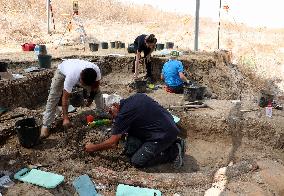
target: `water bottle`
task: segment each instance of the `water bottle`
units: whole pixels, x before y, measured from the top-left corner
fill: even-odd
[[[40,48],[38,44],[37,44],[34,49],[34,52],[35,54],[37,60],[38,58]]]
[[[89,127],[92,127],[90,128],[104,125],[109,125],[113,122],[109,119],[100,119],[102,120],[98,120],[88,123]]]
[[[273,103],[269,102],[266,108],[266,116],[271,118],[272,116],[272,104]]]

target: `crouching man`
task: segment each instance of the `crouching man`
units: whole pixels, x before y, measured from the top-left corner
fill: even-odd
[[[69,98],[73,88],[77,84],[78,84],[90,92],[90,96],[88,97],[86,106],[90,106],[95,98],[96,108],[102,111],[103,107],[103,100],[101,92],[99,87],[101,78],[101,74],[100,70],[98,66],[90,62],[82,60],[76,59],[69,59],[59,64],[57,69],[52,80],[49,94],[45,111],[43,118],[43,125],[41,129],[41,138],[45,138],[49,136],[49,128],[51,124],[55,119],[56,109],[58,103],[62,94],[62,102],[63,122],[63,126],[70,126],[70,121],[68,117],[68,112]]]
[[[165,81],[167,88],[166,86],[166,91],[172,93],[182,94],[183,93],[183,89],[185,84],[187,85],[190,83],[188,79],[185,76],[183,72],[184,72],[184,68],[182,62],[178,60],[177,59],[179,55],[179,52],[177,51],[171,51],[171,56],[169,60],[163,66],[161,75],[161,79]]]
[[[116,96],[109,96],[106,101],[106,103],[109,112],[115,120],[112,132],[112,136],[108,139],[101,143],[96,144],[88,143],[85,146],[85,151],[92,152],[109,149],[116,147],[122,136],[127,135],[127,138],[125,148],[125,154],[129,157],[132,164],[136,167],[146,167],[164,163],[173,162],[176,169],[179,168],[183,165],[183,159],[185,151],[185,141],[177,137],[179,130],[176,125],[171,114],[154,100],[146,95],[138,93],[126,99],[119,100],[121,99]]]

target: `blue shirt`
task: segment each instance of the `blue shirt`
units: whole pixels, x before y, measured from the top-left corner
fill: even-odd
[[[182,73],[184,69],[181,61],[171,59],[163,65],[162,73],[164,77],[165,82],[168,86],[172,87],[176,87],[182,85],[183,83],[183,82],[180,78],[179,74],[181,71]]]
[[[143,141],[172,141],[172,139],[177,137],[179,130],[176,125],[172,116],[168,111],[151,98],[144,94],[138,93],[133,95],[126,99],[121,100],[120,105],[120,110],[115,120],[114,126],[112,130],[113,135],[119,134],[123,134],[127,133]]]

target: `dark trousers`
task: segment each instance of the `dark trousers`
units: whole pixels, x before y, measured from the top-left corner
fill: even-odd
[[[152,65],[151,60],[149,60],[145,59],[146,71],[146,77],[148,77],[152,78]],[[132,67],[132,71],[134,74],[135,70],[135,66],[136,56],[135,56]],[[147,54],[143,55],[146,56],[146,55]]]
[[[125,154],[129,157],[131,162],[134,166],[139,168],[143,167],[147,167],[159,164],[173,162],[178,154],[178,148],[176,144],[176,138],[171,139],[166,141],[159,141],[143,142],[137,138],[130,136],[128,136],[126,141],[125,150]]]
[[[172,93],[179,94],[183,94],[184,91],[183,84],[182,85],[174,87],[168,86],[167,87],[167,91]]]

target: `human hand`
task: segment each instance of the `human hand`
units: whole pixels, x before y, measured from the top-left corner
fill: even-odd
[[[89,152],[87,153],[91,153],[95,151],[94,146],[94,144],[89,142],[85,144],[84,151]]]
[[[72,125],[68,117],[67,117],[63,119],[63,127],[64,127],[68,128],[72,126]]]
[[[93,101],[94,100],[85,100],[85,101],[84,105],[87,107],[90,107]]]
[[[134,73],[133,78],[135,81],[138,77],[138,74],[136,73]]]

